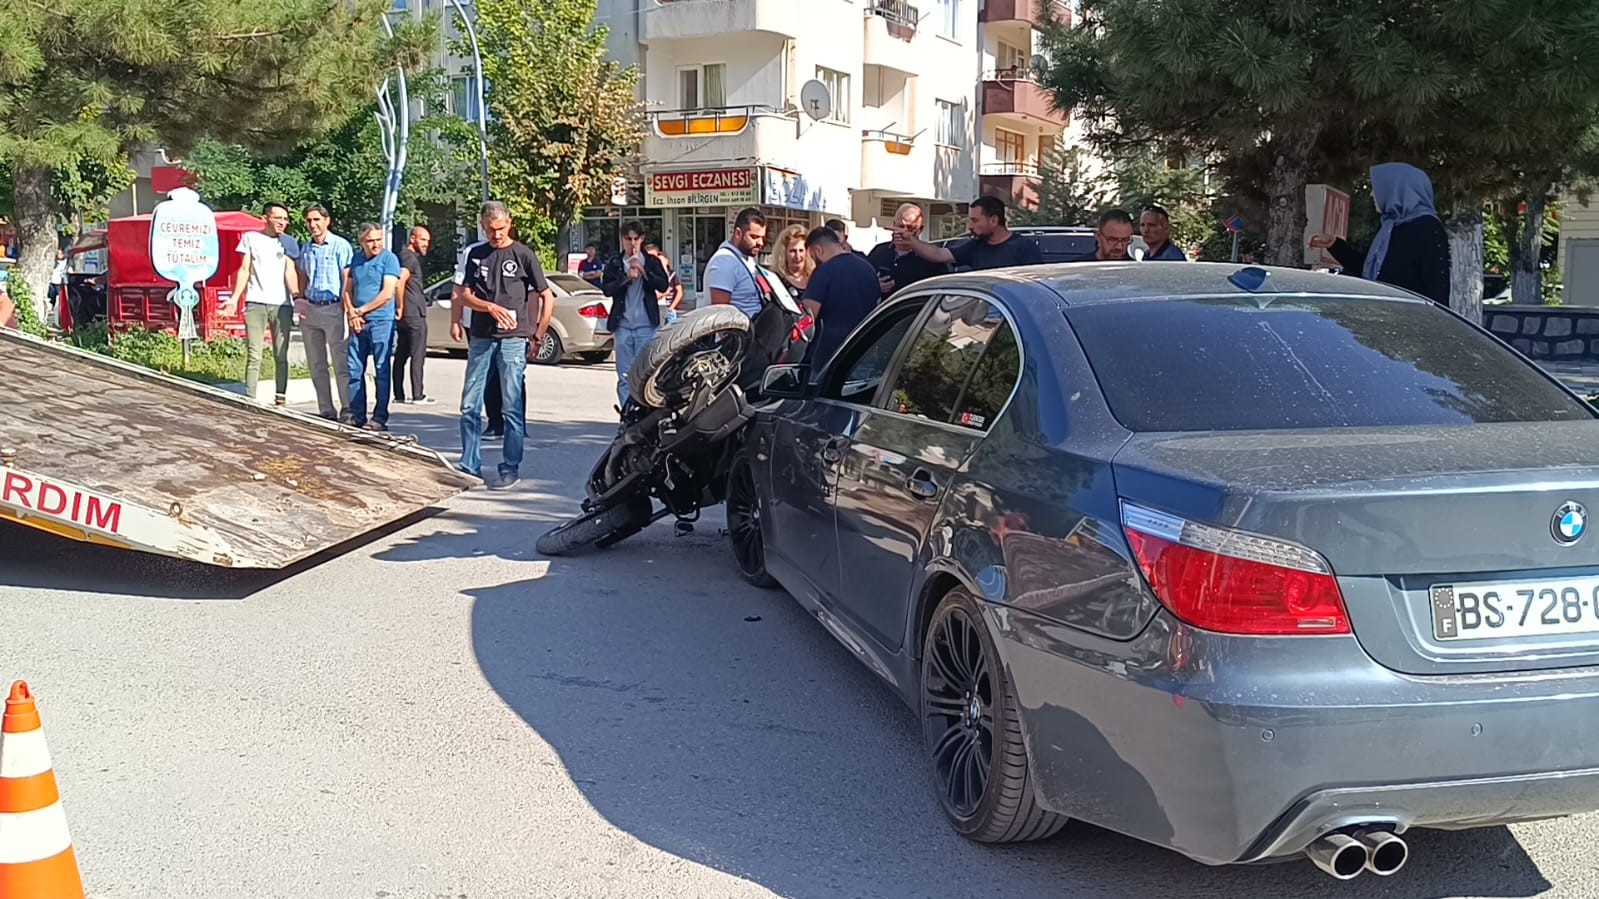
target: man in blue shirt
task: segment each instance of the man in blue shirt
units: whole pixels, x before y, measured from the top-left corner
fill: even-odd
[[[581,278],[592,286],[599,287],[606,263],[600,256],[597,246],[593,244],[588,244],[585,249],[585,259],[579,264],[578,273]]]
[[[849,250],[833,229],[823,227],[812,230],[806,239],[806,249],[818,265],[805,290],[803,301],[816,318],[818,331],[807,360],[818,371],[839,348],[844,340],[877,307],[881,294],[877,272],[866,258]]]
[[[352,337],[349,342],[347,357],[351,423],[365,430],[386,432],[392,386],[391,363],[396,321],[394,302],[401,270],[397,256],[384,248],[384,230],[375,223],[365,223],[358,230],[363,253],[349,266],[344,306]],[[368,358],[373,362],[376,394],[370,422],[367,415],[365,372]]]
[[[706,264],[703,279],[713,304],[731,304],[753,319],[775,295],[773,287],[759,268],[756,262],[765,244],[767,225],[765,217],[755,208],[746,208],[738,213],[733,237],[718,248]]]
[[[330,230],[331,216],[323,205],[313,205],[306,210],[304,218],[311,239],[301,246],[297,262],[302,300],[300,330],[321,416],[331,420],[349,420],[350,401],[347,362],[347,321],[343,304],[347,272],[353,260],[353,250],[349,242]],[[336,388],[339,404],[336,408],[333,397]]]

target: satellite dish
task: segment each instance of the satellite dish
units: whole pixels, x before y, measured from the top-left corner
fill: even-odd
[[[813,79],[806,82],[802,87],[800,94],[801,107],[806,114],[814,120],[820,120],[828,118],[833,112],[833,99],[826,85],[819,80]]]
[[[1045,56],[1041,54],[1035,54],[1030,58],[1031,72],[1035,77],[1040,75],[1044,71],[1048,64]]]

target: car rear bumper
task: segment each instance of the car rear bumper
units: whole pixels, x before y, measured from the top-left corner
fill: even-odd
[[[1554,817],[1599,809],[1599,671],[1591,668],[1538,674],[1417,677],[1399,674],[1373,663],[1353,637],[1231,638],[1194,630],[1161,614],[1141,636],[1127,643],[1100,639],[1012,609],[995,607],[989,617],[1016,690],[1040,800],[1051,810],[1167,847],[1211,865],[1292,856],[1327,831],[1368,822],[1401,831],[1413,826],[1459,829]]]

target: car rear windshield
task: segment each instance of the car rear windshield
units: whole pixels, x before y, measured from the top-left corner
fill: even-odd
[[[1232,297],[1131,302],[1073,308],[1066,313],[1084,348],[1113,414],[1126,427],[1136,432],[1371,427],[1585,419],[1595,417],[1591,410],[1493,339],[1432,304],[1328,297]]]

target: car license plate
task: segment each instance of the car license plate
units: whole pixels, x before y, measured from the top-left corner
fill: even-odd
[[[1477,640],[1599,632],[1599,576],[1545,581],[1521,581],[1433,586],[1430,591],[1435,637],[1440,640]]]

